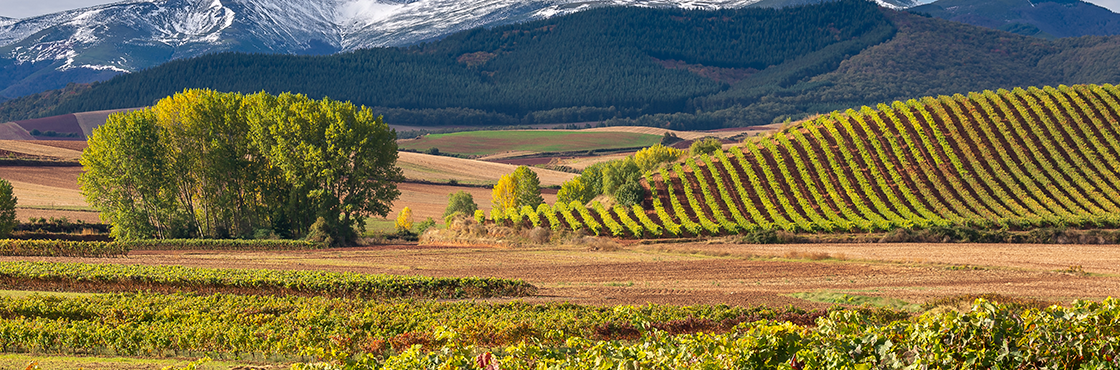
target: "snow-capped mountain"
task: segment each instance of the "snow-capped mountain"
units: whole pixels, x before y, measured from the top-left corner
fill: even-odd
[[[829,0],[128,0],[120,2],[23,19],[0,18],[0,75],[11,75],[7,83],[0,78],[0,95],[12,97],[58,87],[68,82],[86,82],[157,65],[172,59],[225,51],[296,54],[326,54],[363,48],[414,44],[470,28],[513,23],[562,15],[602,6],[672,7],[698,9],[738,8],[748,6],[785,6],[820,2]],[[895,8],[914,6],[921,0],[874,0],[880,5]],[[38,71],[54,69],[56,82]]]

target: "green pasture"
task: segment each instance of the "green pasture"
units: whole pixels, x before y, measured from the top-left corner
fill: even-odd
[[[432,148],[438,148],[440,152],[467,155],[489,155],[509,151],[554,152],[583,151],[651,146],[660,142],[661,136],[655,135],[620,132],[590,132],[535,130],[524,130],[522,131],[477,131],[429,135],[399,144],[399,148],[423,151]]]

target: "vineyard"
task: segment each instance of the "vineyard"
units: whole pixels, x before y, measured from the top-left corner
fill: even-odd
[[[245,269],[212,269],[169,266],[31,262],[0,262],[0,285],[25,290],[53,290],[111,292],[143,291],[213,293],[289,295],[317,295],[341,297],[357,297],[371,299],[406,298],[477,298],[527,296],[535,293],[536,287],[522,281],[490,278],[439,278],[311,271],[292,271]]]
[[[762,230],[784,230],[794,232],[856,232],[952,226],[1025,230],[1043,227],[1099,228],[1120,226],[1120,89],[1114,86],[1079,85],[1008,90],[926,98],[833,113],[810,120],[725,152],[719,151],[646,174],[649,195],[643,207],[629,208],[574,204],[528,209],[496,217],[499,222],[574,230],[584,228],[592,234],[622,237],[659,237],[736,234]]]
[[[215,295],[205,296],[144,294],[128,294],[68,298],[33,296],[21,299],[0,298],[0,351],[45,354],[95,354],[121,356],[234,358],[296,363],[294,369],[669,369],[774,368],[782,369],[961,368],[1112,368],[1118,365],[1120,305],[1113,299],[1039,308],[977,300],[970,311],[935,310],[916,317],[888,310],[838,309],[829,312],[717,306],[630,306],[596,307],[565,304],[396,302],[382,303],[357,299]]]

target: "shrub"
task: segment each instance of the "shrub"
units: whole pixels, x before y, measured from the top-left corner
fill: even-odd
[[[436,222],[430,217],[416,225],[416,234],[422,234],[429,229],[435,226]]]
[[[614,196],[618,203],[627,207],[640,204],[646,195],[646,190],[638,182],[627,182],[622,185],[615,191]]]
[[[691,155],[696,156],[707,154],[710,155],[718,150],[722,149],[722,142],[716,138],[708,137],[696,141],[691,144],[689,151]]]
[[[473,215],[478,208],[477,204],[475,202],[471,193],[464,191],[459,191],[449,195],[449,200],[443,216],[445,218],[456,212],[460,212],[464,214]]]

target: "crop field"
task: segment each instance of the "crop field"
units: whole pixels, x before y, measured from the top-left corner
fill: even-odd
[[[891,330],[892,325],[918,325],[923,319],[909,316],[935,306],[966,307],[978,293],[989,293],[1002,302],[1041,308],[1055,302],[1069,307],[1073,299],[1103,300],[1120,288],[1119,269],[1108,262],[1120,258],[1118,249],[1092,246],[1000,245],[1001,254],[987,245],[934,244],[892,245],[890,249],[872,245],[792,245],[772,246],[696,243],[688,244],[623,245],[616,249],[591,251],[583,247],[520,248],[390,245],[351,249],[286,251],[134,251],[124,258],[0,257],[0,288],[82,292],[147,291],[143,293],[31,294],[0,290],[0,312],[7,313],[0,332],[10,363],[21,366],[38,357],[46,368],[117,368],[83,364],[128,361],[134,369],[160,369],[174,359],[214,358],[224,369],[232,365],[277,366],[323,358],[306,352],[318,347],[378,358],[420,345],[421,356],[443,356],[452,352],[471,359],[490,350],[506,364],[515,363],[507,347],[521,345],[581,349],[570,337],[608,346],[669,346],[698,332],[737,338],[769,338],[759,325],[795,325],[782,330],[803,333],[797,348],[827,351],[833,341],[814,342],[812,324],[830,326],[825,316],[863,314],[861,337],[869,330]],[[401,292],[400,287],[434,287],[434,296],[444,296],[455,283],[472,287],[464,292],[473,295],[531,284],[530,296],[467,301],[328,298],[343,285],[354,291]],[[1037,316],[1020,316],[1019,306],[996,306],[984,312],[1028,325]],[[1115,306],[1070,308],[1111,320]],[[1115,337],[1112,325],[1094,326],[1093,341]],[[884,307],[890,311],[844,311],[836,305]],[[616,356],[582,349],[565,356]],[[1084,314],[1061,316],[1077,324]],[[1033,330],[1060,324],[1035,322]],[[1085,269],[1049,268],[1067,264]],[[1095,344],[1055,342],[1055,346]],[[892,335],[896,343],[914,340]],[[985,253],[979,264],[969,257]],[[447,341],[447,329],[459,338]],[[652,328],[664,333],[650,338]],[[1006,335],[1037,335],[1015,331]]]
[[[1120,91],[1114,86],[1079,85],[1073,87],[1016,89],[915,100],[831,114],[788,127],[775,134],[681,163],[645,175],[651,195],[642,207],[604,209],[600,205],[558,204],[545,211],[564,215],[564,223],[541,225],[559,229],[584,229],[597,235],[640,237],[737,234],[761,230],[782,230],[798,232],[845,232],[957,226],[1020,229],[1047,227],[1114,227],[1120,224]]]
[[[490,185],[496,184],[501,176],[511,173],[518,167],[513,165],[458,158],[407,152],[399,152],[398,165],[404,172],[405,178],[412,180],[418,180],[443,183],[453,180],[461,184]],[[541,182],[541,186],[557,186],[574,177],[574,174],[537,168],[533,168]]]
[[[423,151],[435,147],[442,152],[466,155],[489,155],[508,151],[531,152],[560,152],[639,147],[651,146],[660,142],[661,136],[638,133],[622,132],[594,132],[562,130],[530,130],[526,131],[478,131],[444,134],[433,134],[416,139],[399,141],[400,148]]]
[[[0,256],[0,298],[0,361],[0,367],[20,367],[39,356],[45,368],[113,368],[95,363],[126,363],[121,368],[150,369],[210,356],[222,368],[244,366],[342,369],[493,368],[621,368],[666,369],[741,368],[900,368],[919,365],[940,368],[1114,368],[1120,365],[1120,302],[1109,298],[1120,290],[1120,247],[1089,245],[922,243],[886,244],[743,244],[754,232],[779,231],[834,237],[829,232],[887,236],[888,232],[963,226],[1010,234],[1047,227],[1116,228],[1120,220],[1120,89],[1106,85],[1000,91],[915,100],[817,117],[711,155],[692,158],[643,174],[650,195],[639,205],[556,203],[555,193],[545,195],[546,205],[491,216],[489,233],[551,230],[561,244],[504,246],[433,242],[334,249],[287,243],[284,250],[250,249],[236,243],[214,251],[193,241],[145,244],[124,252],[108,244],[82,244],[86,249],[106,248],[87,255]],[[69,170],[0,168],[33,207],[82,207],[60,204],[76,192],[75,174]],[[449,193],[466,189],[484,211],[490,208],[490,188],[403,183],[392,212],[409,205],[416,221],[441,216]],[[510,167],[472,167],[472,162],[402,154],[406,170],[433,176],[445,170],[464,180],[505,174]],[[42,244],[9,241],[10,254],[30,254]],[[544,173],[542,178],[559,184],[571,175]],[[42,189],[61,189],[53,197],[35,194]],[[580,233],[612,238],[586,239]]]

